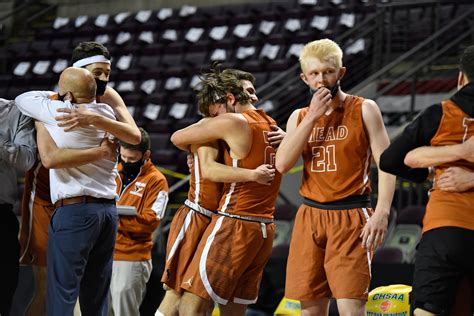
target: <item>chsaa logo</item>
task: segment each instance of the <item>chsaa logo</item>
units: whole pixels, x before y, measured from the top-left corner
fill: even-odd
[[[380,309],[384,312],[390,311],[389,310],[390,308],[392,304],[393,303],[389,300],[385,300],[380,303]]]
[[[404,300],[404,294],[388,293],[382,293],[378,294],[375,294],[372,298],[373,301],[380,300],[397,300],[403,302]]]

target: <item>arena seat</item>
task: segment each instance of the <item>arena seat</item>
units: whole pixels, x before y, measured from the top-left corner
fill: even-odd
[[[408,263],[413,263],[417,245],[421,238],[422,230],[420,226],[416,224],[397,224],[392,234],[383,247],[392,247],[400,249],[403,254],[403,262]]]
[[[396,221],[397,225],[402,224],[413,224],[417,225],[421,227],[423,226],[423,220],[426,208],[424,205],[410,205],[400,210]]]
[[[397,247],[384,247],[377,249],[374,254],[374,256],[372,260],[373,263],[403,263],[404,259],[404,255],[401,249]]]
[[[171,134],[169,133],[150,133],[150,135],[151,147],[155,150],[160,150],[169,148]]]

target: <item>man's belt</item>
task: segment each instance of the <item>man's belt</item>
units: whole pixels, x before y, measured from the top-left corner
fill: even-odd
[[[98,198],[90,196],[77,196],[79,197],[74,197],[62,199],[57,201],[53,204],[55,209],[63,206],[75,204],[79,204],[84,203],[82,204],[91,203],[98,203],[111,204],[115,204],[117,200],[113,199],[103,198]]]
[[[331,202],[323,203],[317,202],[313,200],[309,199],[305,197],[303,199],[303,203],[311,207],[326,210],[342,210],[358,208],[372,208],[371,200],[369,195],[359,195],[355,196],[350,196],[343,199]]]
[[[186,199],[184,203],[186,206],[195,211],[199,213],[208,217],[211,217],[217,213],[212,211],[211,211],[197,204],[192,202],[188,199]]]

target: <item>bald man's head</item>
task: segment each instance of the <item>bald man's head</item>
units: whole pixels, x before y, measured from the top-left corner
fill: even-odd
[[[95,99],[96,89],[96,83],[94,77],[91,72],[83,68],[71,67],[64,69],[60,76],[59,83],[59,94],[62,96],[67,94],[68,92],[72,94],[73,101],[77,103],[87,103],[91,102]]]

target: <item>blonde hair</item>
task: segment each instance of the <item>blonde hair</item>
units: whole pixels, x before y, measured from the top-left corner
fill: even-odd
[[[333,41],[326,38],[327,39],[316,40],[308,43],[304,46],[302,50],[299,59],[301,68],[304,72],[306,62],[309,57],[318,58],[320,61],[333,63],[335,67],[342,67],[342,61],[343,53],[339,45]]]

